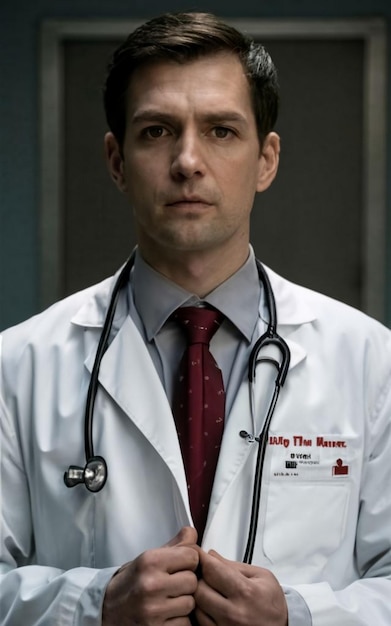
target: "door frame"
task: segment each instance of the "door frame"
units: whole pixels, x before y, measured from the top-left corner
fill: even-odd
[[[224,21],[258,39],[337,39],[341,40],[362,39],[364,44],[363,85],[363,188],[362,259],[363,276],[361,300],[363,310],[381,321],[385,320],[386,252],[386,224],[387,214],[386,199],[387,55],[386,24],[381,18],[339,19],[247,19],[238,17]],[[94,20],[67,19],[63,20],[46,20],[42,23],[40,41],[40,210],[40,305],[44,308],[61,297],[62,260],[63,256],[61,229],[62,219],[62,189],[64,161],[63,139],[64,43],[70,40],[82,41],[121,38],[142,24],[145,20]]]

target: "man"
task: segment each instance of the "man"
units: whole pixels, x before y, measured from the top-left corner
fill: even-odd
[[[277,114],[278,95],[275,69],[267,52],[209,14],[191,14],[164,15],[137,29],[115,53],[106,84],[105,103],[110,132],[104,138],[108,165],[116,185],[128,198],[136,219],[138,247],[129,279],[119,293],[108,341],[100,365],[92,434],[86,433],[87,457],[103,456],[108,466],[107,482],[97,494],[72,481],[79,468],[64,472],[71,462],[84,466],[83,416],[90,376],[114,282],[111,278],[64,301],[3,335],[1,385],[2,465],[1,625],[119,626],[173,624],[277,626],[388,626],[391,622],[391,496],[389,482],[391,459],[390,331],[355,310],[288,282],[267,270],[276,300],[280,334],[290,351],[290,368],[265,440],[259,510],[256,514],[252,564],[242,562],[247,543],[258,443],[275,377],[273,364],[258,365],[252,414],[248,390],[247,363],[256,340],[265,332],[270,314],[249,241],[249,219],[255,193],[267,189],[278,172],[279,138],[273,129]],[[176,415],[177,372],[187,341],[178,319],[196,306],[219,316],[209,348],[221,372],[225,390],[224,434],[217,444],[213,489],[200,515],[194,504],[193,478],[183,434],[185,426]],[[208,481],[202,473],[201,489]]]

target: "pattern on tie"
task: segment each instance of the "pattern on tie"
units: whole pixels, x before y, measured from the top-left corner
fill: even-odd
[[[223,431],[225,412],[225,395],[222,374],[209,350],[209,342],[219,327],[224,317],[219,311],[195,307],[182,307],[174,313],[173,318],[182,326],[186,333],[188,345],[180,365],[178,380],[175,388],[173,409],[187,477],[190,503],[194,524],[197,529],[200,541],[204,530]]]

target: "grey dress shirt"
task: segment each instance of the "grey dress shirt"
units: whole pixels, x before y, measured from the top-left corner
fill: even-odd
[[[232,405],[244,376],[247,376],[248,362],[251,350],[258,337],[257,326],[260,310],[266,329],[268,317],[256,266],[254,252],[250,247],[249,256],[245,264],[232,276],[202,299],[188,292],[156,271],[144,261],[137,250],[130,281],[135,307],[132,317],[144,340],[170,402],[172,402],[174,381],[181,358],[186,347],[186,339],[183,331],[177,323],[170,319],[171,314],[180,306],[201,306],[210,305],[222,312],[225,317],[224,321],[212,339],[210,345],[210,350],[222,372],[226,395],[226,420],[228,420]],[[283,587],[288,607],[289,626],[312,626],[312,621],[308,607],[299,593],[292,589]]]

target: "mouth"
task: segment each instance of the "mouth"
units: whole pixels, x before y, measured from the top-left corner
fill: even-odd
[[[193,209],[197,209],[211,206],[211,203],[205,199],[201,197],[188,197],[184,196],[167,203],[167,206],[177,208]]]

